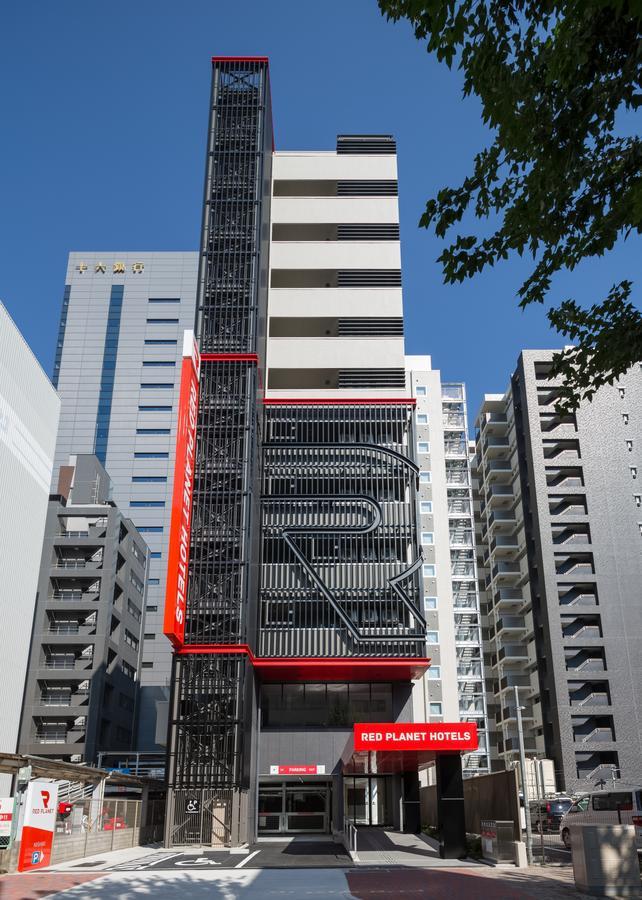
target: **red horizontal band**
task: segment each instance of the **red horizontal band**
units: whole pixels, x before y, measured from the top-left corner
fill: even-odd
[[[178,656],[200,655],[209,656],[226,655],[247,656],[253,667],[265,682],[342,681],[397,681],[416,680],[430,667],[430,659],[426,657],[322,657],[256,657],[247,644],[222,645],[184,645],[176,652]]]
[[[330,398],[326,399],[320,398],[309,398],[305,399],[297,398],[286,398],[282,399],[272,398],[264,398],[262,402],[265,405],[368,405],[384,405],[399,404],[413,406],[417,404],[415,398],[390,398],[386,399],[378,398],[352,398],[340,399]]]
[[[214,361],[221,362],[232,362],[241,361],[258,363],[259,359],[257,353],[239,353],[231,354],[209,353],[201,353],[201,361],[204,362]]]

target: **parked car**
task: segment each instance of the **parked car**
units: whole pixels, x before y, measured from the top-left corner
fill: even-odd
[[[543,833],[558,832],[560,827],[560,823],[564,815],[571,807],[573,802],[571,798],[566,796],[557,796],[538,801],[530,804],[531,824],[532,829],[537,833]]]
[[[122,817],[118,816],[104,819],[103,824],[103,830],[117,830],[126,828],[126,822]]]
[[[571,849],[571,833],[574,825],[593,824],[627,824],[635,826],[638,851],[642,849],[642,788],[637,788],[595,791],[583,795],[576,799],[563,817],[560,824],[560,837],[566,849]]]

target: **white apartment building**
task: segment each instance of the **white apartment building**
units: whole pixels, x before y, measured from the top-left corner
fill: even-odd
[[[4,625],[0,648],[0,751],[16,752],[34,611],[60,406],[57,394],[4,306],[0,304],[0,600]],[[10,788],[10,776],[0,776],[0,795],[6,796]]]
[[[466,392],[463,383],[443,383],[439,370],[432,369],[430,356],[406,356],[406,365],[409,387],[415,400],[416,459],[419,465],[419,502],[420,540],[424,560],[422,569],[428,652],[432,665],[415,689],[415,701],[420,703],[429,721],[471,721],[478,726],[479,750],[463,757],[463,775],[481,774],[489,770],[486,699],[480,609],[475,553],[471,477],[468,455]]]

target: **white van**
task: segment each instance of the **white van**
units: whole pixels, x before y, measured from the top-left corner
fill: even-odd
[[[612,824],[633,824],[636,829],[636,838],[638,849],[642,851],[642,788],[632,788],[627,790],[604,790],[591,792],[578,797],[562,818],[560,825],[560,837],[566,849],[571,849],[571,832],[574,825],[607,823]]]

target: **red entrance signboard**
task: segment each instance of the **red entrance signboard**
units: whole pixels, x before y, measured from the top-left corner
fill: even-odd
[[[354,725],[354,751],[428,750],[439,751],[472,751],[478,748],[477,725],[472,723],[368,723]]]
[[[177,429],[174,481],[170,527],[164,620],[164,633],[177,648],[183,645],[185,626],[185,607],[187,592],[188,564],[192,503],[200,368],[200,359],[198,347],[192,331],[185,331],[184,338]]]

